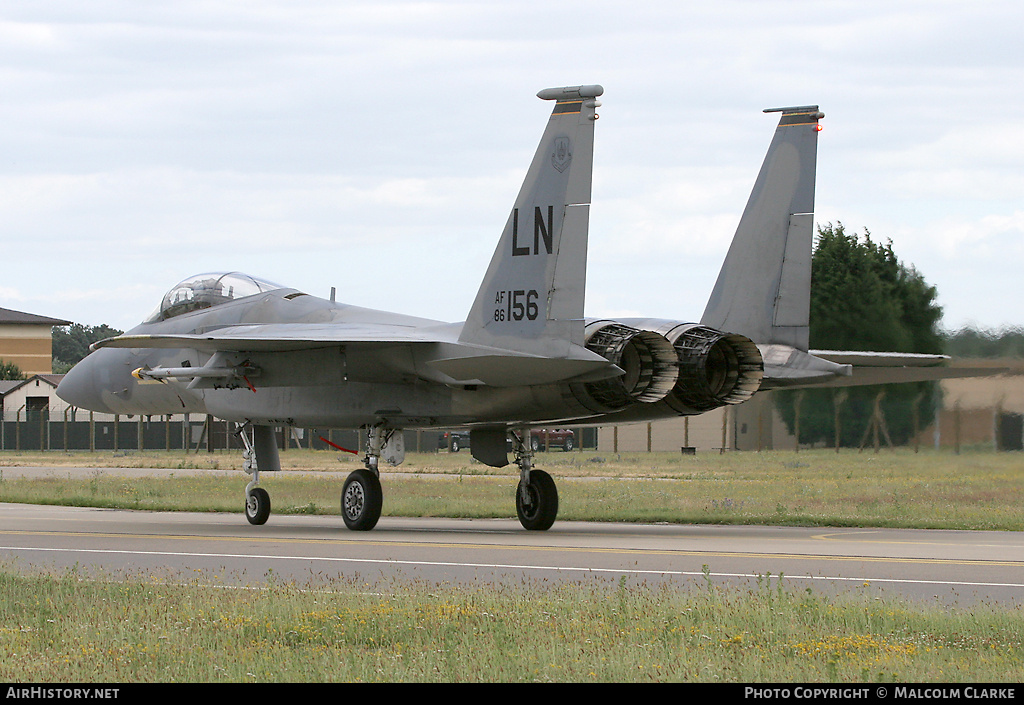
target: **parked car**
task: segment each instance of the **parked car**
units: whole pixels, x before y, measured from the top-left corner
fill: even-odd
[[[569,429],[531,429],[531,448],[535,453],[550,448],[560,448],[564,451],[572,451],[576,446],[575,433]],[[470,433],[465,431],[446,431],[440,433],[438,439],[438,449],[446,449],[452,452],[458,452],[463,448],[470,448]],[[510,437],[507,442],[508,452],[512,452],[512,442]]]
[[[573,450],[575,446],[575,436],[574,431],[567,429],[531,429],[531,448],[535,452],[549,448],[559,447],[564,451],[568,452]]]
[[[468,448],[470,444],[470,436],[468,432],[448,431],[440,433],[438,439],[438,450],[448,450],[451,452],[458,452],[462,448]]]

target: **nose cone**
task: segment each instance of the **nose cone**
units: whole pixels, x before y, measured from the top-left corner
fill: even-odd
[[[100,389],[97,383],[97,375],[96,354],[88,356],[72,368],[64,377],[59,384],[56,391],[57,395],[69,404],[76,407],[102,413],[115,413],[103,402]]]

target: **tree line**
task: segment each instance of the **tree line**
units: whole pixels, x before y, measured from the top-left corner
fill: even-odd
[[[877,243],[866,228],[862,234],[848,232],[842,223],[819,225],[812,258],[811,302],[809,327],[810,349],[945,354],[954,357],[1024,357],[1024,330],[1017,326],[997,331],[964,328],[950,332],[939,327],[943,309],[936,303],[937,291],[914,266],[899,261],[891,242]],[[871,432],[878,431],[879,415],[893,444],[904,444],[929,421],[941,399],[941,389],[935,381],[906,384],[776,392],[776,405],[791,434],[796,430],[799,409],[799,442],[861,447]],[[874,407],[881,398],[880,415]]]
[[[91,344],[110,337],[120,335],[124,332],[103,324],[96,326],[88,326],[76,323],[69,326],[61,326],[53,328],[52,349],[53,364],[52,369],[55,374],[63,374],[89,354]]]
[[[1024,358],[1024,326],[1007,326],[999,329],[983,329],[972,327],[964,327],[954,331],[945,333],[945,354],[959,358]]]

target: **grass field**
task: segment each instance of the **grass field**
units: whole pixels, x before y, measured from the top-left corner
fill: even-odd
[[[557,479],[560,498],[559,519],[621,521],[1023,530],[1024,526],[1024,458],[1015,453],[915,453],[903,450],[874,453],[820,451],[710,454],[693,457],[666,453],[604,454],[585,452],[539,454],[537,462]],[[186,455],[148,452],[139,454],[83,453],[0,454],[0,501],[191,511],[241,511],[245,477],[239,453]],[[465,453],[410,454],[399,472],[382,472],[386,516],[514,517],[514,491],[518,479],[513,468],[497,470],[480,464]],[[352,456],[321,451],[292,450],[283,454],[284,472],[263,474],[260,479],[271,495],[275,513],[337,514],[344,475],[362,465]],[[28,480],[4,476],[4,466],[41,465],[52,468],[44,479]],[[123,477],[115,466],[174,468],[182,471],[171,476]],[[60,466],[96,466],[90,477],[70,477]],[[236,474],[191,472],[202,468],[240,471]]]
[[[24,573],[12,565],[0,567],[0,677],[8,682],[594,681],[787,682],[1019,682],[1024,674],[1024,619],[1020,608],[984,604],[958,609],[877,597],[853,588],[838,597],[790,587],[782,576],[763,576],[751,590],[715,585],[709,574],[697,588],[627,587],[624,582],[592,579],[573,583],[521,582],[474,587],[396,582],[383,591],[352,580],[295,585],[264,578],[248,589],[225,589],[199,577],[184,585],[148,578],[85,580],[75,571],[54,575]],[[603,455],[587,452],[541,454],[538,464],[558,478],[563,519],[897,526],[1022,530],[1024,463],[1019,454],[870,453],[799,452],[686,456],[661,454]],[[240,469],[239,456],[148,453],[138,454],[0,454],[0,501],[44,502],[153,509],[240,511],[245,474],[204,473],[201,469]],[[410,455],[400,474],[384,472],[385,515],[512,516],[516,474],[474,464],[467,453]],[[341,479],[360,462],[326,452],[289,451],[283,455],[287,471],[262,476],[278,512],[337,513]],[[115,466],[175,468],[174,476],[128,477]],[[4,468],[45,465],[46,478],[25,481]],[[96,466],[86,477],[71,477],[63,467]]]
[[[458,682],[585,681],[596,682],[688,681],[693,682],[957,682],[1018,683],[1024,670],[1024,622],[1019,611],[981,605],[968,610],[940,610],[851,592],[837,598],[791,589],[777,578],[765,578],[755,589],[743,590],[712,585],[683,590],[593,580],[570,584],[522,583],[474,587],[397,583],[384,592],[370,592],[356,580],[307,586],[273,584],[252,590],[224,589],[205,584],[173,585],[153,581],[83,582],[73,571],[60,576],[24,576],[0,569],[0,679],[9,682]]]

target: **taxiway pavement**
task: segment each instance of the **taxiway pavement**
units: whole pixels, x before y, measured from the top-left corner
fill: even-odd
[[[81,572],[115,576],[145,574],[171,580],[193,580],[198,574],[225,584],[257,584],[269,579],[321,582],[344,576],[383,585],[396,578],[435,582],[493,583],[527,580],[568,581],[621,580],[688,585],[777,582],[780,575],[788,588],[827,592],[867,591],[959,605],[985,601],[1014,606],[1024,603],[1024,532],[602,523],[559,521],[547,532],[525,532],[515,520],[471,520],[383,517],[373,532],[348,532],[339,516],[272,516],[265,526],[250,526],[241,514],[157,512],[0,503],[0,562],[24,570],[62,570],[75,565]]]

